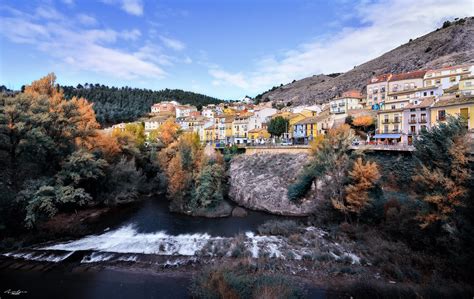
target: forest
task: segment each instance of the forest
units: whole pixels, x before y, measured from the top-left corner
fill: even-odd
[[[156,91],[148,89],[143,89],[127,87],[118,88],[116,87],[110,87],[103,85],[86,83],[83,85],[80,84],[75,87],[71,86],[61,86],[65,99],[71,99],[74,97],[82,97],[88,99],[88,101],[94,104],[93,107],[98,122],[103,126],[123,122],[133,121],[149,112],[151,106],[155,103],[165,101],[176,101],[182,104],[190,104],[195,106],[200,110],[202,106],[221,103],[222,100],[208,96],[178,89],[167,89]]]

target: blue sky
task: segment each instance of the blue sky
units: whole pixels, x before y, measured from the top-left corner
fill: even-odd
[[[340,0],[329,1],[285,0],[170,0],[165,1],[125,0],[44,0],[3,0],[0,4],[0,84],[16,89],[50,72],[56,72],[59,84],[99,83],[111,86],[128,86],[153,89],[178,88],[198,92],[225,99],[238,99],[247,94],[253,96],[276,85],[320,73],[344,72],[416,37],[434,30],[446,20],[474,14],[474,3],[470,0],[417,0],[356,1]]]

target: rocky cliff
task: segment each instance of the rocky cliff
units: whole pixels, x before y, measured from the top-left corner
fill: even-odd
[[[262,99],[286,103],[291,102],[295,105],[300,104],[306,104],[323,103],[349,89],[357,89],[362,90],[372,76],[387,73],[399,73],[421,69],[436,68],[444,66],[474,62],[474,16],[456,21],[450,25],[408,42],[381,56],[356,67],[349,71],[338,76],[315,75],[277,88],[262,95]]]
[[[290,201],[287,196],[287,191],[288,185],[296,179],[296,177],[308,160],[308,155],[304,154],[272,154],[264,153],[252,155],[241,155],[234,158],[231,162],[229,173],[229,194],[231,199],[240,205],[250,209],[269,212],[274,214],[300,216],[308,215],[315,210],[317,200],[313,200],[303,199],[301,203],[297,204]],[[307,198],[314,198],[314,192],[310,192]]]

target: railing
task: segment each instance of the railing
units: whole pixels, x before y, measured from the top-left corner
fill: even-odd
[[[386,124],[390,123],[390,120],[389,119],[385,119],[381,121],[383,122],[381,123]]]
[[[417,120],[416,122],[416,119],[409,119],[408,122],[410,124],[416,124]]]
[[[393,123],[400,123],[400,119],[398,118],[394,118],[392,122]]]
[[[426,123],[427,122],[426,118],[420,118],[419,123]]]

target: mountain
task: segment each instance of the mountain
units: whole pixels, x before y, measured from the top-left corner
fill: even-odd
[[[84,97],[90,102],[94,103],[93,107],[98,121],[104,125],[132,121],[150,112],[150,107],[157,102],[174,100],[182,104],[190,104],[196,106],[200,109],[203,106],[210,104],[217,104],[223,102],[222,100],[208,96],[192,92],[175,89],[167,89],[156,91],[151,90],[126,87],[119,88],[115,87],[110,87],[98,84],[90,84],[86,83],[83,87],[80,83],[77,87],[69,86],[62,86],[66,98],[79,97]]]
[[[355,89],[364,90],[368,81],[372,76],[387,73],[399,73],[422,69],[436,68],[451,65],[467,63],[474,63],[474,16],[450,22],[444,22],[443,27],[398,47],[345,73],[328,75],[320,74],[277,87],[260,95],[257,99],[263,101],[272,101],[286,103],[290,102],[294,105],[305,104],[323,103],[349,89]]]

